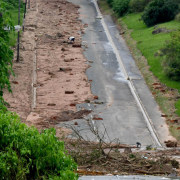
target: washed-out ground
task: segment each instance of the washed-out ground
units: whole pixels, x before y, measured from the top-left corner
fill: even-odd
[[[31,0],[30,8],[28,11],[25,22],[25,31],[22,33],[20,49],[20,62],[14,62],[13,68],[16,76],[11,78],[12,90],[12,94],[5,92],[4,97],[9,104],[9,110],[18,113],[22,121],[29,125],[33,125],[40,130],[46,128],[55,127],[57,131],[57,136],[62,137],[62,135],[70,133],[71,130],[64,127],[60,127],[56,126],[57,123],[76,119],[80,119],[92,112],[85,109],[77,110],[75,105],[91,101],[99,97],[91,94],[90,84],[85,73],[89,66],[86,59],[83,55],[83,49],[81,46],[81,36],[88,25],[81,22],[79,18],[78,6],[63,0]],[[177,163],[166,157],[167,154],[176,155],[180,152],[175,150],[167,153],[161,152],[156,153],[146,152],[138,154],[136,151],[131,152],[130,147],[126,148],[125,153],[119,153],[119,144],[112,146],[103,142],[97,143],[92,143],[80,140],[74,141],[64,139],[69,152],[79,165],[78,174],[102,175],[110,173],[113,174],[149,174],[171,174],[173,171],[173,167],[177,167]],[[76,38],[74,43],[70,43],[67,38],[73,36]]]
[[[83,33],[86,26],[78,20],[78,7],[64,0],[49,1],[45,0],[32,0],[25,21],[25,30],[22,35],[20,49],[20,62],[18,63],[14,62],[13,70],[14,68],[15,77],[11,77],[12,89],[13,93],[5,93],[4,98],[9,104],[9,110],[14,111],[19,114],[22,120],[29,125],[35,125],[38,129],[47,128],[56,124],[60,121],[66,121],[75,117],[78,118],[82,118],[85,113],[86,116],[89,112],[85,110],[76,113],[76,104],[83,103],[85,100],[93,98],[90,89],[90,84],[87,79],[85,72],[89,65],[86,63],[86,59],[84,58],[81,46],[81,33]],[[68,39],[71,35],[75,37],[75,42],[71,43]]]

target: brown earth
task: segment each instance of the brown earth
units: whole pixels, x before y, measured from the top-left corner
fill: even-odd
[[[14,69],[15,77],[11,77],[12,87],[13,94],[6,92],[4,95],[5,100],[9,103],[9,110],[13,111],[19,114],[23,122],[29,125],[34,125],[39,129],[45,128],[57,124],[57,119],[61,121],[67,121],[67,113],[62,112],[69,112],[68,117],[72,116],[71,119],[76,111],[76,104],[83,103],[85,100],[92,99],[92,95],[90,89],[90,84],[87,79],[85,72],[88,67],[89,67],[83,55],[83,50],[81,46],[81,32],[83,32],[86,25],[83,25],[78,19],[79,16],[78,7],[64,0],[31,0],[30,8],[26,16],[25,25],[25,31],[22,33],[20,49],[20,62],[18,63],[14,62],[13,69]],[[71,35],[75,37],[75,42],[71,43],[68,39]],[[82,117],[82,110],[80,113],[76,113],[76,118]],[[88,113],[85,111],[84,115]]]

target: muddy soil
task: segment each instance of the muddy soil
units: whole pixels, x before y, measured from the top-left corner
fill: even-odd
[[[39,129],[46,128],[58,123],[56,119],[67,121],[67,117],[71,117],[71,121],[75,115],[76,118],[81,118],[83,113],[76,113],[76,105],[84,102],[89,99],[92,99],[92,95],[90,89],[90,84],[85,73],[87,68],[89,67],[86,60],[83,55],[83,47],[81,47],[81,33],[83,33],[86,26],[78,19],[79,17],[78,7],[64,0],[31,0],[30,8],[26,16],[25,25],[25,30],[22,34],[21,40],[20,59],[19,63],[14,62],[13,68],[16,76],[11,78],[13,94],[6,92],[4,96],[5,100],[9,103],[9,110],[13,111],[19,114],[23,122],[29,125],[34,125]],[[75,42],[71,42],[67,39],[71,36],[75,36]],[[67,116],[67,113],[62,112],[67,112],[71,114]],[[51,123],[47,123],[50,119]],[[83,114],[86,115],[87,111]]]

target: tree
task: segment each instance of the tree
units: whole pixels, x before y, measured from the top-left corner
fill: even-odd
[[[130,0],[113,0],[112,6],[115,13],[116,13],[120,16],[122,16],[126,13],[127,13],[129,6],[129,4]]]
[[[180,30],[177,31],[171,34],[171,39],[170,41],[166,43],[165,47],[162,51],[164,55],[164,59],[163,63],[164,71],[169,78],[173,80],[180,81]]]
[[[174,0],[154,0],[148,4],[144,11],[143,16],[142,14],[142,19],[147,26],[152,26],[158,23],[166,22],[172,20],[178,12],[178,3]]]
[[[11,90],[11,88],[9,78],[10,74],[13,72],[12,69],[12,64],[13,52],[9,46],[7,44],[9,40],[8,31],[5,30],[5,28],[10,28],[10,30],[14,30],[13,29],[12,23],[5,8],[5,6],[7,6],[8,5],[1,0],[0,1],[0,102],[3,102],[3,91],[6,87],[10,92]]]

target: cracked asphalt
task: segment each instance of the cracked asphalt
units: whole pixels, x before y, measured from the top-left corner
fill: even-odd
[[[107,36],[107,31],[103,26],[101,17],[99,17],[93,0],[69,0],[72,2],[80,6],[80,18],[84,24],[89,24],[82,36],[82,43],[85,47],[84,50],[84,54],[90,66],[86,71],[88,78],[91,83],[91,90],[93,94],[98,96],[98,100],[93,103],[81,104],[77,105],[77,109],[84,108],[94,111],[89,117],[91,126],[101,134],[106,141],[118,140],[122,143],[133,145],[137,142],[141,142],[142,146],[152,145],[158,147],[158,143],[154,140],[145,120],[141,110],[128,84],[128,81],[125,76],[116,54],[115,53],[111,43]],[[104,21],[111,36],[112,40],[118,51],[119,55],[128,75],[132,82],[149,118],[151,124],[159,140],[162,144],[168,138],[169,134],[165,121],[162,117],[158,107],[153,97],[137,67],[136,66],[132,56],[123,38],[119,34],[119,32],[111,17],[106,15],[104,17]],[[81,120],[74,120],[79,123],[74,127],[80,132],[82,136],[92,141],[96,141],[96,138],[89,129],[86,120],[79,119]],[[73,125],[74,121],[65,123],[65,125]],[[102,120],[97,120],[93,117],[97,117]],[[60,124],[60,126],[64,126],[64,124]]]

